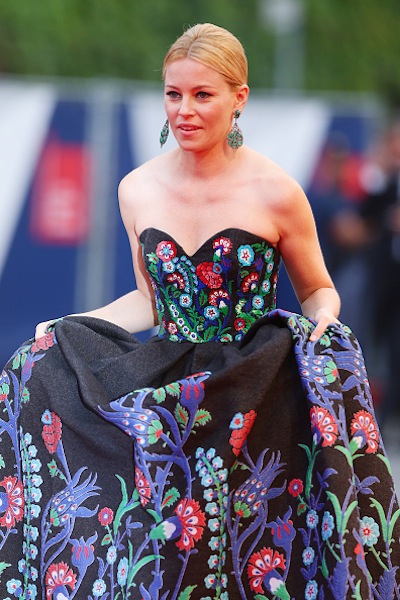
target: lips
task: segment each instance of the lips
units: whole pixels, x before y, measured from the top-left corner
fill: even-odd
[[[199,127],[193,124],[180,124],[179,126],[178,124],[178,129],[189,132],[199,130],[197,129],[201,129]]]

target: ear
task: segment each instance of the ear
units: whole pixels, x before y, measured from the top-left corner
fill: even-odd
[[[247,102],[250,90],[248,85],[244,84],[240,86],[236,92],[235,97],[236,103],[235,110],[237,109],[241,111],[242,112]]]

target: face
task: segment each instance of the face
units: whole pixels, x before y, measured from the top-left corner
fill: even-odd
[[[207,151],[214,147],[226,145],[226,137],[232,125],[233,112],[237,109],[242,110],[247,99],[248,87],[243,85],[237,92],[231,88],[223,76],[213,69],[195,60],[184,58],[175,61],[168,66],[165,76],[165,107],[170,126],[181,149],[197,152]]]

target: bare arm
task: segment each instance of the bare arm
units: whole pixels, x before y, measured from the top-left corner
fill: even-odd
[[[304,316],[311,318],[318,323],[310,338],[312,340],[319,339],[329,324],[336,321],[340,310],[340,299],[325,265],[318,239],[315,223],[308,201],[300,187],[292,181],[288,187],[288,193],[283,201],[279,210],[280,237],[279,248]]]
[[[153,327],[157,322],[157,318],[153,293],[145,268],[142,257],[140,244],[135,232],[134,222],[135,206],[131,191],[133,186],[122,183],[119,190],[120,206],[121,214],[130,242],[137,289],[119,298],[107,305],[84,313],[77,313],[68,316],[90,316],[108,321],[123,328],[131,333],[135,333]],[[35,335],[36,339],[44,335],[47,327],[53,320],[37,324]]]

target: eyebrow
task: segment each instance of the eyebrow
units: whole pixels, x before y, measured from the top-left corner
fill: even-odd
[[[198,90],[206,88],[213,89],[217,89],[215,85],[211,84],[203,83],[205,84],[199,84],[192,88],[192,90]],[[169,83],[165,82],[165,87],[169,87],[177,89],[179,89],[179,86],[174,85],[173,83]]]

